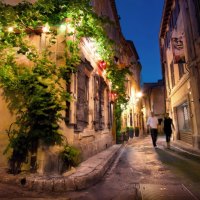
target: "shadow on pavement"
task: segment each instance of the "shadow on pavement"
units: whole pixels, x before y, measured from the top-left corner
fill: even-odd
[[[178,175],[182,177],[185,176],[190,180],[196,182],[200,182],[200,164],[199,160],[196,160],[196,158],[186,156],[185,154],[178,153],[170,149],[163,149],[159,148],[155,150],[157,151],[156,152],[159,160],[166,165],[173,171]]]

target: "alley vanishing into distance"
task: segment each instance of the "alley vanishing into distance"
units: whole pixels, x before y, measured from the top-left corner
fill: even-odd
[[[0,199],[10,199],[8,198],[17,199],[54,199],[61,200],[65,199],[78,200],[132,200],[138,199],[147,200],[179,200],[200,199],[200,158],[189,156],[183,152],[175,151],[175,148],[167,149],[165,146],[165,142],[164,137],[158,137],[158,149],[153,149],[150,138],[149,136],[144,138],[134,138],[122,147],[114,162],[101,181],[89,189],[80,191],[65,193],[51,193],[28,191],[21,188],[0,184]]]

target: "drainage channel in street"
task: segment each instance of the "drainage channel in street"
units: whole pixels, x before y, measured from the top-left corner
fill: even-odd
[[[188,188],[183,185],[166,185],[148,184],[139,184],[139,189],[141,197],[141,200],[198,200],[199,198],[194,195]]]

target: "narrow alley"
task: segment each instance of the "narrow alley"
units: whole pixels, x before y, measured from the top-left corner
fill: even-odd
[[[0,199],[31,200],[177,200],[200,200],[200,46],[200,0],[151,0],[151,4],[146,0],[132,1],[108,0],[0,0],[0,167]]]

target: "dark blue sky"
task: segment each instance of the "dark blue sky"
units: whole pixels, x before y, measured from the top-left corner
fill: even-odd
[[[159,46],[159,32],[162,13],[163,6],[164,4],[164,0],[116,0],[116,4],[118,12],[120,19],[121,28],[124,36],[127,40],[132,40],[134,43],[137,51],[140,58],[140,61],[142,65],[142,82],[157,82],[157,80],[162,78],[161,71],[160,57]]]

